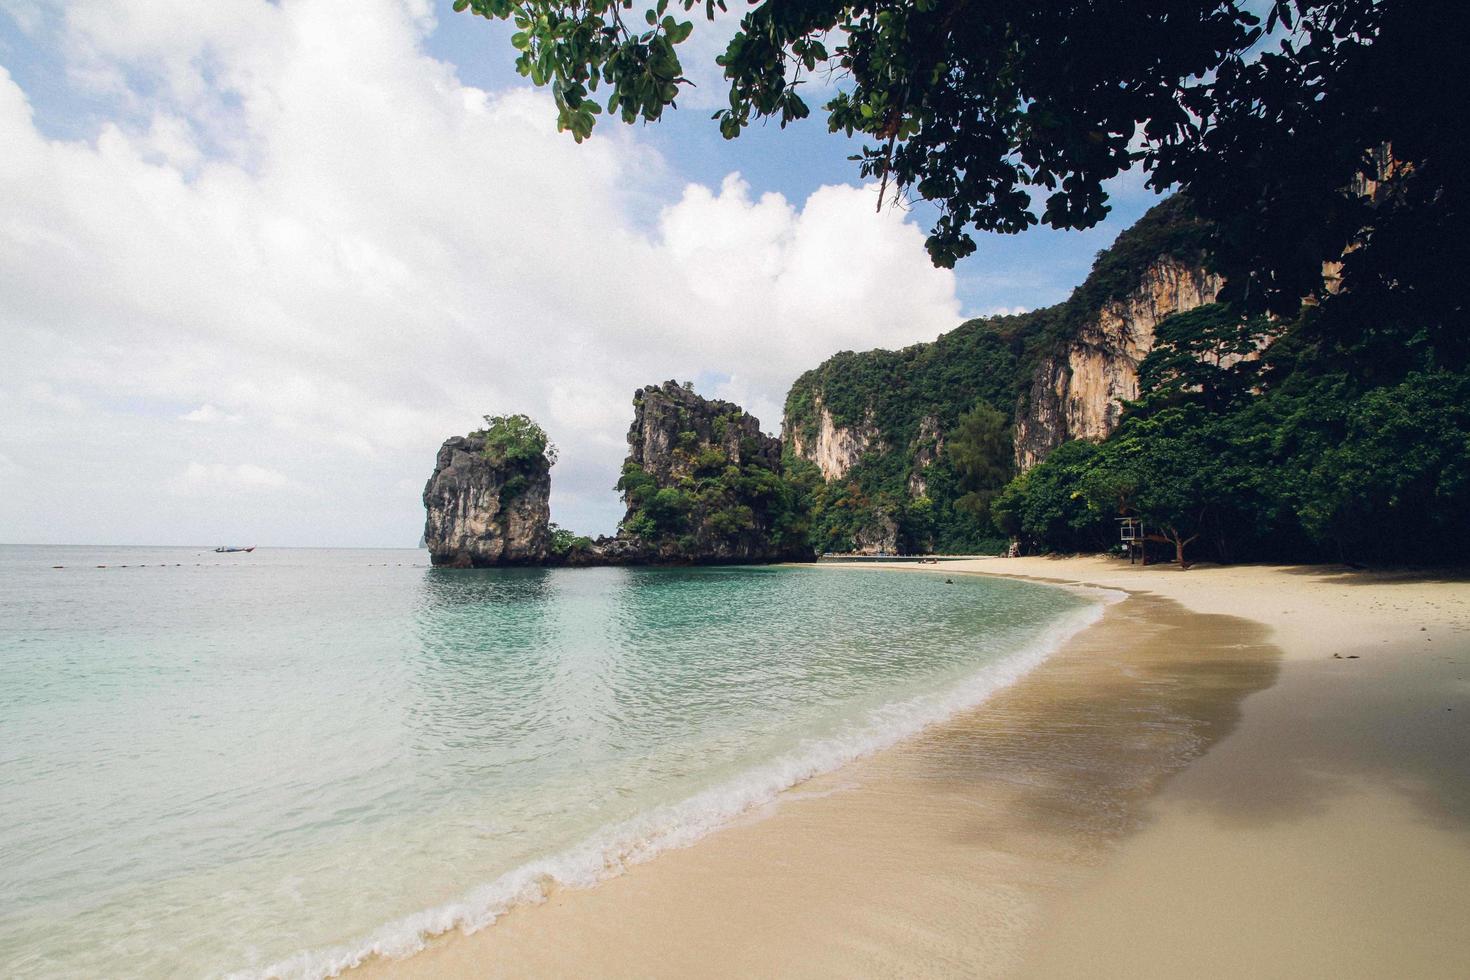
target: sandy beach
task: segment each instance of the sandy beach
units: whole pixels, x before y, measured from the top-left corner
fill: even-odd
[[[590,890],[561,890],[473,935],[449,935],[409,960],[371,962],[356,972],[397,976],[1124,976],[1461,977],[1470,975],[1470,944],[1463,934],[1470,856],[1470,583],[1462,577],[1310,567],[1141,567],[1102,558],[973,560],[933,566],[892,566],[895,574],[997,574],[1123,589],[1130,595],[1036,670],[980,707],[901,745],[804,784],[693,846],[660,856]]]

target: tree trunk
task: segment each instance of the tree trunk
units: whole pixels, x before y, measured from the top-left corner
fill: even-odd
[[[1197,533],[1185,539],[1180,532],[1170,528],[1168,532],[1168,539],[1175,545],[1176,559],[1182,571],[1191,567],[1185,558],[1185,550],[1187,546],[1198,538],[1201,534]]]

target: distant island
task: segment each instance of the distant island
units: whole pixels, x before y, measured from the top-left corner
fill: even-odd
[[[577,535],[550,523],[549,495],[556,450],[541,427],[524,415],[486,417],[486,428],[446,440],[423,494],[427,515],[424,539],[434,565],[460,568],[510,565],[569,566],[674,564],[750,564],[815,560],[802,503],[783,471],[780,440],[762,433],[758,420],[733,403],[702,398],[689,385],[671,381],[634,392],[634,419],[628,433],[629,452],[617,487],[628,509],[615,536],[592,538]]]

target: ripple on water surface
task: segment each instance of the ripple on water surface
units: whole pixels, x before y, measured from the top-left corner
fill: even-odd
[[[643,569],[449,571],[424,568],[423,552],[274,550],[217,563],[188,549],[70,549],[0,546],[0,848],[7,855],[0,898],[0,974],[201,975],[278,966],[307,975],[374,945],[408,948],[425,932],[488,918],[508,903],[536,895],[547,875],[586,884],[656,849],[686,841],[782,788],[980,700],[1097,613],[1092,601],[1070,592],[1008,581],[823,568]]]

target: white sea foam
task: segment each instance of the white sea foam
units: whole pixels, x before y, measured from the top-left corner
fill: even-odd
[[[688,846],[756,807],[772,802],[783,792],[803,782],[894,745],[979,704],[1026,675],[1072,637],[1100,619],[1106,606],[1127,597],[1119,591],[1079,586],[1057,586],[1094,600],[1090,605],[1066,614],[1020,649],[988,665],[945,690],[894,702],[875,709],[838,736],[805,742],[780,757],[676,804],[655,808],[625,821],[604,828],[578,845],[554,855],[532,861],[471,890],[455,902],[422,911],[384,925],[356,942],[296,954],[259,971],[242,971],[229,975],[232,980],[260,977],[303,980],[334,976],[376,957],[401,958],[422,950],[431,938],[456,930],[469,934],[489,926],[514,907],[541,903],[554,887],[589,888],[667,850]]]

